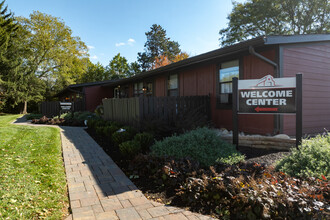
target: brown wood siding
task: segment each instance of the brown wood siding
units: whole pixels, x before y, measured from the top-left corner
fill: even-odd
[[[91,87],[85,87],[85,106],[86,110],[93,112],[94,112],[97,106],[102,104],[102,99],[105,98],[112,98],[113,96],[113,88],[109,87],[93,86],[89,86]]]
[[[167,77],[165,76],[159,76],[161,77],[157,77],[154,82],[155,82],[155,87],[154,85],[155,91],[154,95],[158,97],[163,96],[167,96],[166,85],[167,81]]]
[[[180,96],[198,96],[207,95],[211,94],[215,92],[215,87],[216,85],[214,79],[215,66],[214,64],[210,64],[208,65],[198,66],[194,68],[186,70],[183,71],[179,73],[180,78],[179,79],[180,87],[179,85],[180,92]]]
[[[250,115],[244,114],[246,115],[239,115],[239,129],[249,133],[257,133],[268,134],[266,133],[273,134],[274,132],[274,115]],[[249,56],[244,56],[243,61],[243,79],[258,79],[263,77],[269,74],[274,76],[274,67],[258,58],[252,55],[247,55]],[[274,49],[269,51],[261,52],[259,53],[264,56],[273,61],[275,61],[276,53]]]
[[[283,77],[295,77],[296,73],[303,73],[303,134],[324,132],[324,129],[330,130],[330,101],[329,97],[330,93],[330,43],[322,45],[304,45],[297,47],[283,47]],[[291,135],[295,134],[295,115],[285,115],[283,118],[283,132]]]

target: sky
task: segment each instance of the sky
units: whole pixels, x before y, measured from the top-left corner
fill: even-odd
[[[62,19],[66,25],[70,27],[74,36],[78,36],[89,47],[90,60],[94,63],[100,62],[104,66],[108,65],[110,60],[118,53],[125,57],[130,62],[136,61],[137,57],[137,53],[143,51],[146,40],[145,32],[148,32],[153,24],[160,24],[166,31],[167,35],[170,39],[178,42],[182,51],[187,52],[190,56],[194,56],[203,53],[219,48],[219,30],[226,27],[228,22],[227,17],[232,9],[232,0],[226,0],[127,0],[6,0],[9,9],[17,16],[27,17],[34,11],[39,11]],[[240,0],[237,2],[244,2],[244,0]]]

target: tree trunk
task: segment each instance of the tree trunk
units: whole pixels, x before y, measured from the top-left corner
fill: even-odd
[[[24,102],[24,107],[22,113],[23,114],[27,114],[27,101]]]

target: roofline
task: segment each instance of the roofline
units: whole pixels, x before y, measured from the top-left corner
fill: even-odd
[[[184,60],[161,67],[156,69],[141,73],[132,77],[128,78],[121,79],[115,82],[111,82],[102,86],[104,87],[117,86],[115,85],[125,84],[136,80],[154,76],[159,75],[167,71],[170,71],[196,64],[216,59],[225,56],[246,51],[248,51],[250,46],[256,47],[283,44],[310,43],[308,42],[319,42],[330,41],[330,34],[308,34],[304,35],[279,35],[265,36],[261,36],[254,38],[232,45],[228,46],[218,49],[202,54],[188,58]]]
[[[92,82],[77,84],[72,84],[63,89],[53,96],[54,97],[58,97],[62,95],[63,94],[68,91],[73,92],[82,93],[80,94],[84,93],[73,89],[75,88],[86,87],[93,86],[102,85],[112,82],[119,81],[117,80],[107,80],[105,81],[100,81]]]
[[[218,49],[205,53],[185,59],[159,68],[138,74],[129,78],[122,79],[115,82],[111,82],[107,84],[103,85],[103,87],[114,86],[116,85],[128,83],[135,80],[143,78],[150,77],[160,74],[164,72],[169,71],[204,62],[215,59],[232,54],[238,53],[244,51],[248,51],[249,46],[263,46],[265,41],[264,40],[264,35],[259,37],[248,40],[232,45],[228,46]]]
[[[115,81],[117,80],[107,80],[105,81],[100,81],[92,82],[77,84],[72,84],[67,87],[73,88],[80,87],[94,86],[97,85],[101,85]]]
[[[305,35],[289,35],[273,36],[269,36],[265,37],[265,45],[282,44],[304,43],[315,42],[330,41],[330,34],[307,34]]]

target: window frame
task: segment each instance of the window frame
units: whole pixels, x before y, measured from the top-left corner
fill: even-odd
[[[143,90],[144,86],[144,82],[142,81],[140,81],[133,84],[133,96],[136,97],[143,96],[144,92]],[[142,86],[140,89],[140,85],[142,84]],[[136,87],[138,88],[135,88],[135,86],[136,84],[137,85]]]
[[[179,95],[179,84],[180,86],[179,79],[179,74],[177,73],[172,73],[168,75],[167,80],[166,88],[167,90],[167,96],[174,97],[178,97]],[[174,75],[177,75],[177,84],[176,88],[172,89],[171,90],[169,86],[170,82],[170,77]],[[176,96],[172,96],[171,93],[171,92],[175,91],[176,91],[177,96],[176,94]]]
[[[216,97],[216,108],[219,109],[231,109],[232,107],[232,101],[231,103],[232,97],[232,93],[221,93],[221,84],[227,84],[232,82],[233,81],[220,82],[220,75],[221,65],[224,63],[232,61],[238,60],[239,74],[239,79],[242,79],[243,77],[243,58],[241,57],[232,57],[229,59],[222,60],[218,63],[217,67],[216,76],[216,92],[217,90]],[[228,103],[222,103],[220,99],[221,98],[220,95],[223,94],[228,94]]]

